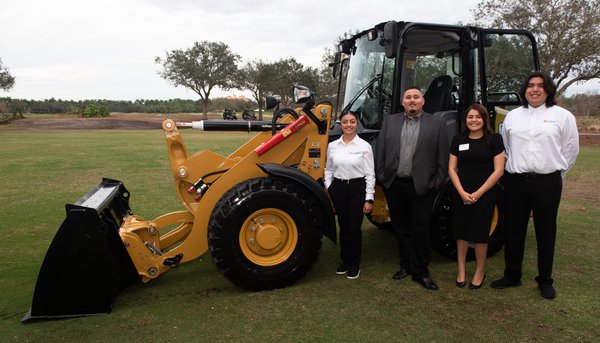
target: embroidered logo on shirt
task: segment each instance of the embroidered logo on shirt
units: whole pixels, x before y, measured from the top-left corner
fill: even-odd
[[[546,123],[558,123],[558,121],[556,120],[544,119],[543,122]]]

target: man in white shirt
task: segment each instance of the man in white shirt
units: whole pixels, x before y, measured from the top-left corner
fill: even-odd
[[[538,275],[536,279],[541,296],[547,299],[553,299],[557,296],[553,285],[552,272],[556,233],[556,222],[562,187],[562,179],[574,164],[579,151],[579,138],[574,114],[555,104],[556,86],[546,72],[534,71],[526,79],[520,90],[523,106],[509,112],[503,124],[501,132],[505,145],[507,157],[505,180],[505,225],[506,229],[504,277],[491,283],[491,287],[501,289],[521,285],[523,255],[527,228],[531,211],[533,216],[538,252]]]

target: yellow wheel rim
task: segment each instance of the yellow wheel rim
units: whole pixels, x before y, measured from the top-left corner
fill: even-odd
[[[297,244],[298,238],[298,232],[296,224],[290,216],[284,211],[274,208],[265,208],[255,212],[246,219],[241,228],[239,236],[239,241],[241,249],[246,258],[255,264],[262,266],[273,266],[283,262],[290,257]]]
[[[489,234],[490,238],[492,236],[494,232],[497,227],[499,214],[497,205],[494,206],[494,211],[492,217]]]

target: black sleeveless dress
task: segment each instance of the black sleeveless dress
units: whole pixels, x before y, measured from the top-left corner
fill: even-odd
[[[501,136],[497,134],[493,134],[489,143],[484,138],[476,139],[467,138],[464,142],[459,143],[459,135],[455,136],[452,143],[450,153],[458,158],[457,173],[464,190],[469,193],[475,192],[487,179],[493,173],[494,167],[493,158],[504,151],[504,147]],[[475,243],[487,243],[494,206],[498,197],[498,188],[496,184],[472,205],[465,205],[457,191],[453,191],[453,201],[452,222],[454,230],[455,238]]]

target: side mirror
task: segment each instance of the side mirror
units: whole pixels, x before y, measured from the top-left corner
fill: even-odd
[[[294,102],[298,104],[301,103],[305,103],[310,99],[311,99],[313,95],[309,88],[299,85],[295,85],[293,91]]]
[[[396,56],[397,46],[397,41],[398,30],[397,26],[398,26],[396,21],[388,21],[384,26],[383,38],[380,41],[380,45],[385,46],[385,54],[387,58],[393,58]]]
[[[274,108],[278,106],[281,100],[281,97],[277,95],[273,96],[266,96],[265,99],[265,109],[270,109]]]

